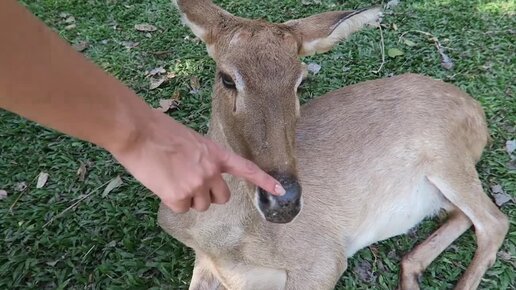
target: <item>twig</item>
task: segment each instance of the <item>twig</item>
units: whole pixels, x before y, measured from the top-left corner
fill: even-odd
[[[383,33],[381,25],[379,25],[381,41],[380,45],[381,47],[382,61],[380,67],[375,71],[371,71],[376,74],[380,72],[383,67],[385,63],[385,51],[384,40]]]
[[[38,177],[36,176],[21,192],[12,204],[9,209],[9,211],[12,215],[13,213],[13,209],[21,197],[28,191],[30,184],[32,184]]]
[[[74,203],[61,212],[57,215],[55,216],[49,221],[43,225],[43,229],[44,228],[53,222],[57,219],[62,216],[71,209],[90,196],[94,193],[98,191],[102,188],[106,186],[110,181],[107,182],[96,188],[94,190],[82,197]]]

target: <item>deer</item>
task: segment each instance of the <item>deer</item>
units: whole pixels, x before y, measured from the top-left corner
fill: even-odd
[[[477,289],[483,275],[492,265],[508,231],[508,219],[484,192],[476,167],[490,138],[484,111],[474,98],[452,84],[425,76],[411,73],[361,82],[338,89],[300,105],[297,91],[307,74],[300,57],[328,51],[353,33],[381,23],[382,7],[326,12],[282,23],[237,17],[208,0],[178,0],[172,2],[178,9],[183,22],[206,45],[208,54],[215,60],[216,67],[211,104],[212,108],[207,136],[222,146],[254,162],[282,184],[287,192],[279,197],[236,177],[223,174],[232,196],[225,205],[214,204],[207,210],[175,213],[161,203],[158,212],[158,224],[166,233],[193,250],[195,258],[189,289],[270,290],[334,289],[347,267],[347,259],[371,244],[406,233],[425,219],[445,211],[448,217],[437,230],[401,259],[398,289],[419,289],[419,278],[429,264],[470,227],[474,227],[477,246],[474,256],[454,289]]]

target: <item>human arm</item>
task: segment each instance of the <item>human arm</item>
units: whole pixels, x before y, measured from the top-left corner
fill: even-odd
[[[251,162],[230,152],[169,117],[151,108],[131,90],[78,53],[34,16],[14,0],[1,0],[0,5],[0,107],[46,126],[77,138],[91,142],[108,150],[138,180],[157,195],[174,211],[183,212],[192,207],[198,210],[205,210],[211,202],[224,203],[229,197],[227,186],[220,175],[225,172],[242,177],[270,192],[282,192],[281,185]]]

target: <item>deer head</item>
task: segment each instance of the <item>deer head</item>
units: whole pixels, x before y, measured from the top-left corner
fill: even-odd
[[[229,146],[237,153],[251,160],[282,183],[287,193],[282,196],[275,196],[258,188],[252,198],[258,210],[266,220],[276,223],[289,223],[299,213],[302,205],[301,194],[301,187],[297,179],[295,147],[295,133],[296,123],[300,115],[300,104],[296,92],[307,73],[298,57],[327,51],[340,41],[367,25],[378,24],[381,13],[379,8],[364,9],[353,11],[340,11],[324,13],[301,19],[275,24],[260,20],[251,20],[234,16],[207,0],[174,0],[181,13],[184,23],[191,28],[192,32],[206,44],[209,54],[216,62],[217,66],[212,103],[212,127],[218,125]]]

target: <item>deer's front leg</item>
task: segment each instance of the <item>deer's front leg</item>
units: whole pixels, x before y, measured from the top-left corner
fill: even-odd
[[[209,261],[205,259],[202,255],[196,253],[196,257],[195,262],[192,279],[188,290],[227,290],[222,284],[215,276],[210,268]]]

